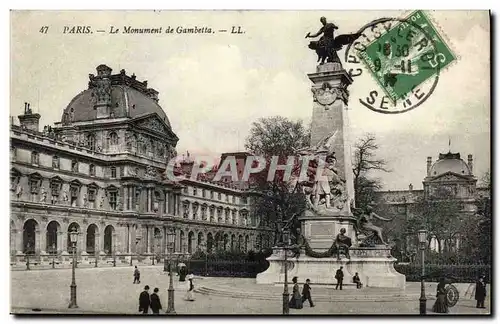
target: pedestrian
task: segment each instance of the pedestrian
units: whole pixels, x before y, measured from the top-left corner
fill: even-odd
[[[446,284],[445,279],[443,276],[438,283],[436,297],[437,297],[436,301],[433,306],[432,311],[436,313],[448,313],[448,307],[446,297],[446,292],[445,288]]]
[[[362,284],[359,277],[358,273],[356,272],[354,277],[353,278],[353,283],[356,283],[356,288],[358,289],[362,288]]]
[[[140,284],[140,272],[136,265],[135,267],[134,274],[133,273],[134,279],[134,280],[133,284],[137,283]]]
[[[341,266],[336,272],[335,279],[337,279],[337,284],[335,289],[337,290],[339,287],[340,285],[340,290],[342,290],[343,279],[344,277],[343,270],[342,272],[343,267]]]
[[[159,312],[162,308],[161,302],[159,297],[157,293],[158,293],[159,289],[158,288],[154,288],[154,291],[150,298],[151,302],[150,301],[150,306],[152,310],[153,314],[159,314]]]
[[[181,264],[177,267],[179,267],[179,272],[178,270],[179,276],[179,281],[181,282],[185,282],[186,277],[188,273],[188,270],[185,264]]]
[[[149,287],[147,284],[144,288],[144,289],[143,293],[142,291],[139,297],[139,312],[143,312],[143,314],[148,314],[149,306],[150,308],[150,302]]]
[[[298,277],[294,277],[293,276],[292,281],[294,284],[292,294],[292,296],[289,302],[289,308],[299,309],[303,309],[302,296],[300,295],[300,291],[298,283]]]
[[[477,300],[476,308],[485,308],[484,304],[486,295],[486,285],[484,280],[484,276],[481,276],[477,282],[476,283],[475,296],[476,302]]]
[[[310,305],[310,307],[314,307],[311,296],[310,279],[306,279],[306,282],[303,287],[302,294],[302,302],[303,304],[305,300],[308,300]]]
[[[187,292],[184,298],[184,300],[189,301],[195,301],[193,294],[194,292],[194,286],[193,279],[194,281],[194,276],[193,274],[189,274],[187,277],[188,281],[187,290]]]

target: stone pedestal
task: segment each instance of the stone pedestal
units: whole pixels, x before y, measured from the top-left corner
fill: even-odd
[[[354,227],[357,221],[351,210],[351,205],[354,201],[354,189],[350,147],[348,111],[347,106],[349,93],[347,87],[352,83],[352,79],[339,63],[328,63],[318,66],[315,73],[307,74],[312,83],[313,107],[311,130],[311,147],[315,147],[317,154],[326,152],[330,157],[330,167],[335,168],[335,172],[340,179],[330,180],[331,205],[327,208],[326,204],[319,204],[306,210],[299,218],[302,232],[314,252],[323,252],[329,249],[342,228],[346,229],[346,234],[351,240],[350,259],[324,258],[316,258],[308,257],[302,252],[299,258],[288,258],[288,277],[290,281],[295,275],[301,283],[310,278],[313,284],[336,284],[335,271],[343,266],[345,284],[352,283],[352,278],[357,271],[363,285],[370,287],[405,288],[405,276],[396,272],[393,265],[396,260],[390,254],[390,249],[385,246],[370,248],[360,248]],[[273,255],[267,259],[271,266],[265,271],[257,275],[257,284],[278,284],[284,281],[284,249],[274,248]],[[332,160],[333,153],[336,160]]]
[[[344,276],[344,285],[353,285],[352,278],[357,271],[361,281],[365,287],[379,287],[405,289],[406,280],[404,275],[400,274],[395,270],[393,264],[397,260],[390,255],[390,249],[385,247],[376,247],[374,248],[351,248],[350,253],[351,259],[343,258],[339,261],[336,257],[330,258],[311,258],[301,253],[300,258],[287,258],[288,270],[288,277],[289,283],[294,276],[297,276],[299,283],[303,283],[306,279],[310,279],[313,285],[332,285],[336,284],[335,273],[342,265]],[[273,255],[268,258],[270,265],[267,270],[257,275],[256,280],[258,284],[284,284],[284,250],[281,248],[273,248]]]

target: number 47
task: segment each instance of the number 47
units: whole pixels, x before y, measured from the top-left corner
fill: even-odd
[[[46,34],[49,28],[48,26],[42,26],[39,32],[43,34]]]

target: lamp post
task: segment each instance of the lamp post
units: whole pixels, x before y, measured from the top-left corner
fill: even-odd
[[[79,233],[78,232],[74,227],[73,230],[69,232],[70,236],[70,240],[72,244],[73,252],[72,274],[72,281],[70,287],[70,303],[68,307],[69,308],[78,308],[76,297],[77,290],[76,292],[77,286],[75,280],[76,255],[76,245]]]
[[[287,270],[288,272],[287,265],[287,257],[288,251],[287,251],[289,240],[289,231],[285,229],[284,231],[283,229],[283,237],[282,235],[283,240],[284,262],[284,282],[283,299],[283,303],[282,307],[283,315],[288,315],[289,313],[289,304],[288,279]]]
[[[424,254],[426,246],[426,237],[427,231],[424,229],[422,229],[418,231],[418,237],[421,253],[421,261],[422,265],[421,278],[421,295],[419,300],[420,304],[420,315],[425,315],[426,313],[426,306],[425,285],[424,277],[425,273],[425,254]]]
[[[169,278],[168,299],[168,305],[166,313],[169,314],[176,314],[175,310],[174,301],[174,291],[173,285],[172,266],[171,257],[169,259]],[[170,257],[172,254],[174,246],[175,236],[175,231],[171,229],[170,229],[167,234],[168,250]]]

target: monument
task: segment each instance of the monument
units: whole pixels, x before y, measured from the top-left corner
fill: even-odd
[[[309,278],[315,284],[336,284],[335,271],[343,266],[346,284],[351,283],[351,279],[357,271],[362,282],[368,287],[388,287],[405,289],[405,276],[395,271],[393,264],[397,260],[390,255],[390,247],[385,243],[381,228],[373,224],[371,220],[391,221],[374,213],[372,204],[362,210],[354,208],[354,190],[349,139],[349,124],[347,107],[349,94],[347,89],[353,80],[343,68],[337,53],[342,47],[355,41],[361,34],[348,34],[334,37],[334,31],[339,28],[322,17],[320,20],[323,26],[315,35],[307,34],[305,38],[323,35],[319,40],[310,42],[309,48],[316,51],[319,63],[315,73],[307,74],[312,83],[313,107],[311,134],[311,146],[297,151],[298,156],[311,155],[315,157],[308,165],[311,174],[315,174],[320,167],[322,178],[309,177],[306,181],[298,180],[296,184],[306,196],[306,207],[299,219],[301,224],[297,234],[295,253],[282,247],[274,247],[272,255],[267,259],[271,265],[267,270],[257,275],[257,284],[284,283],[284,269],[285,253],[287,253],[288,278],[297,276],[301,282]]]

